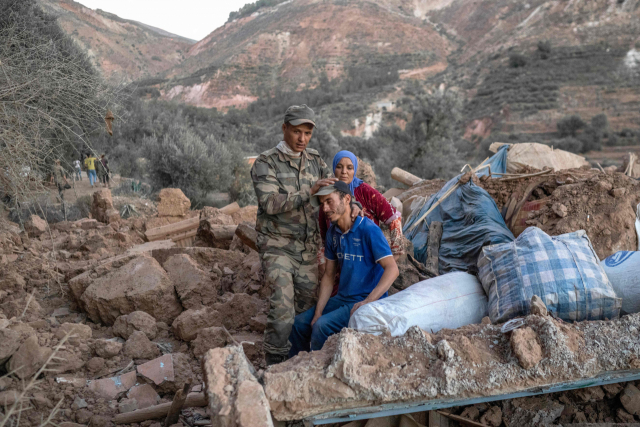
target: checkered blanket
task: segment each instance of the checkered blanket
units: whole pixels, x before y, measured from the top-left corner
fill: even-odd
[[[478,262],[479,276],[484,289],[489,298],[489,315],[493,323],[502,323],[515,317],[527,315],[530,311],[530,302],[533,295],[539,296],[545,303],[548,309],[562,319],[567,321],[600,320],[618,318],[622,301],[617,297],[584,230],[552,237],[535,227],[529,227],[513,242],[488,246],[484,247]]]

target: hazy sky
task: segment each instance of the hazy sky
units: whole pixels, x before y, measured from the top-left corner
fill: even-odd
[[[76,0],[83,5],[92,9],[100,9],[117,15],[122,18],[138,21],[190,39],[200,40],[227,21],[230,12],[239,10],[244,4],[252,2],[256,0],[116,0]]]

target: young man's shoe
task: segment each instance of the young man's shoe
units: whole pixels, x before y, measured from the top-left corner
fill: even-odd
[[[265,353],[265,361],[267,366],[271,366],[272,365],[281,363],[287,360],[287,356],[286,355],[282,355],[267,353]]]

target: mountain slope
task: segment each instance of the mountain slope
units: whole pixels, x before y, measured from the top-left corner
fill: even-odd
[[[189,47],[193,45],[193,41],[141,23],[120,18],[116,15],[99,10],[94,11],[72,0],[41,0],[40,4],[44,10],[58,17],[58,21],[66,32],[72,36],[79,44],[85,47],[94,62],[107,78],[120,79],[131,81],[156,75],[180,63]]]

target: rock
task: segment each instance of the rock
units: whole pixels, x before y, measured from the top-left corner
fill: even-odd
[[[9,377],[5,376],[4,377],[0,377],[0,391],[4,391],[10,387],[12,383],[12,381]]]
[[[76,346],[92,337],[92,329],[88,326],[83,324],[69,323],[63,323],[58,329],[55,334],[55,336],[58,340],[62,340],[68,334],[69,334],[67,342],[68,342],[72,345]]]
[[[71,406],[72,410],[76,411],[83,408],[87,408],[88,406],[87,402],[83,399],[79,398],[81,397],[76,396]]]
[[[136,311],[146,311],[157,320],[171,323],[180,313],[182,309],[175,292],[174,287],[166,273],[155,259],[143,256],[139,256],[114,272],[109,273],[93,282],[81,296],[80,301],[91,320],[112,325],[118,316]]]
[[[101,339],[95,341],[94,346],[94,350],[99,357],[106,358],[110,358],[115,356],[119,354],[122,349],[123,344],[117,341],[113,340],[107,340]]]
[[[502,412],[499,406],[493,406],[484,413],[480,419],[480,423],[493,427],[499,427],[502,423]]]
[[[559,418],[565,407],[547,396],[542,397],[530,397],[507,400],[503,401],[503,417],[508,420],[510,426],[527,427],[547,426],[553,424],[556,419]]]
[[[87,424],[90,420],[91,418],[94,414],[90,411],[87,409],[79,409],[75,414],[75,421],[81,424]]]
[[[612,189],[609,193],[612,197],[618,198],[622,197],[626,194],[627,190],[626,188],[622,187],[620,188],[616,188]]]
[[[259,315],[251,318],[249,322],[249,326],[252,331],[260,333],[263,333],[266,328],[267,320],[267,315],[263,314]]]
[[[26,284],[24,277],[16,272],[8,272],[0,281],[0,290],[9,292],[16,291],[20,291],[25,288]]]
[[[118,404],[118,412],[121,413],[125,413],[134,411],[138,409],[139,409],[137,403],[136,399],[135,399],[126,398],[121,400]]]
[[[126,392],[136,384],[136,372],[134,371],[119,376],[91,381],[88,386],[89,390],[95,393],[97,397],[103,398],[107,400],[111,400],[115,399],[120,395]]]
[[[56,355],[57,359],[51,362],[51,368],[55,370],[57,373],[72,372],[76,371],[82,368],[85,364],[84,360],[83,360],[78,351],[77,352],[70,348],[59,350],[59,352]]]
[[[197,338],[191,342],[192,351],[197,358],[201,357],[210,349],[221,347],[224,347],[227,343],[227,335],[223,328],[219,327],[211,327],[198,330]]]
[[[469,406],[464,409],[460,416],[469,419],[473,421],[477,421],[480,417],[480,413],[478,409],[474,406]]]
[[[603,400],[605,396],[605,393],[601,387],[597,386],[592,387],[574,390],[572,393],[575,399],[582,403],[593,402]]]
[[[173,358],[171,354],[167,354],[138,366],[137,369],[138,374],[157,385],[161,385],[166,381],[175,381],[175,374],[173,366]]]
[[[542,316],[546,316],[548,313],[547,307],[540,297],[536,295],[534,295],[531,300],[530,310],[530,314]]]
[[[560,203],[555,203],[551,206],[553,211],[558,217],[563,218],[567,216],[568,212],[568,210],[566,206]]]
[[[24,226],[25,231],[29,237],[38,237],[44,233],[47,232],[48,226],[47,222],[37,215],[31,215],[27,221],[25,221]]]
[[[191,202],[180,189],[174,188],[163,188],[158,195],[158,201],[157,208],[159,216],[183,216],[187,214],[191,206]]]
[[[635,419],[633,415],[629,413],[622,408],[618,408],[617,412],[616,413],[616,421],[620,423],[635,423]]]
[[[173,365],[174,379],[172,380],[167,379],[166,381],[158,386],[158,391],[161,393],[173,393],[183,388],[186,383],[193,380],[196,376],[191,367],[193,361],[192,357],[184,353],[172,353],[171,357]]]
[[[13,330],[4,328],[5,329],[0,329],[0,365],[4,364],[19,348],[22,341],[22,338],[20,333]]]
[[[142,331],[135,331],[129,338],[124,345],[123,351],[124,355],[133,359],[152,359],[159,356],[161,354],[156,344],[152,343]]]
[[[624,390],[620,396],[620,401],[625,410],[629,413],[633,415],[640,415],[640,391],[632,383],[628,383]]]
[[[160,397],[151,385],[147,384],[143,384],[136,386],[132,387],[127,394],[127,398],[135,400],[137,403],[137,409],[141,409],[156,405],[160,402]]]
[[[199,268],[197,263],[187,254],[178,254],[170,257],[163,265],[174,285],[183,306],[188,309],[195,308],[200,308],[204,306],[210,306],[217,301],[220,288],[220,283],[218,278],[212,279],[211,274],[204,271]]]
[[[623,389],[622,385],[618,383],[615,383],[611,384],[603,385],[602,388],[604,391],[608,399],[611,399],[619,394]]]
[[[239,427],[262,427],[273,426],[271,419],[269,403],[262,387],[257,381],[241,348],[237,346],[209,350],[205,355],[203,365],[206,387],[206,391],[213,425],[235,425]]]
[[[1,310],[9,319],[13,317],[21,317],[22,322],[27,322],[39,320],[42,318],[42,309],[39,303],[33,298],[29,301],[29,296],[24,296],[26,297],[3,302],[0,306]],[[26,306],[27,308],[26,313],[24,310]],[[22,317],[23,312],[26,314]],[[30,303],[27,305],[27,300]]]
[[[198,310],[191,309],[183,312],[176,318],[172,325],[173,332],[176,337],[184,341],[190,341],[195,339],[199,330],[203,328],[214,326],[221,326],[223,323],[223,319],[221,315],[218,311],[207,308],[203,308]]]
[[[94,427],[111,427],[114,425],[111,420],[112,420],[112,417],[110,416],[94,415],[90,420],[89,426]]]
[[[86,363],[86,367],[88,371],[93,372],[97,372],[104,368],[105,364],[105,359],[101,357],[93,357]]]
[[[529,369],[537,365],[543,358],[542,349],[538,341],[537,335],[533,329],[529,327],[525,327],[514,330],[512,333],[510,342],[512,349],[520,364],[525,369]]]
[[[36,336],[32,335],[25,340],[11,358],[8,363],[8,371],[13,372],[21,379],[31,378],[42,366],[46,361],[50,355],[52,350],[48,348],[42,347],[38,344],[38,340]]]
[[[8,391],[4,391],[0,392],[0,406],[6,407],[9,406],[13,405],[18,399],[20,395],[20,393],[14,390],[6,390]]]
[[[154,317],[143,311],[135,311],[127,315],[119,316],[116,320],[113,326],[113,332],[117,335],[125,339],[125,340],[129,338],[134,331],[142,331],[151,340],[156,339],[157,331],[156,321]]]
[[[455,355],[455,352],[448,342],[446,340],[442,340],[437,343],[436,347],[438,356],[438,357],[444,361],[448,361],[452,360]]]
[[[100,222],[109,224],[117,222],[120,220],[120,216],[117,210],[114,209],[111,193],[110,189],[102,189],[93,193],[91,212],[93,218]]]
[[[231,294],[227,293],[221,298],[223,302],[214,304],[213,308],[221,314],[223,325],[230,330],[237,330],[249,325],[251,318],[259,314],[263,311],[265,306],[264,302],[253,296],[244,293],[236,294]]]

